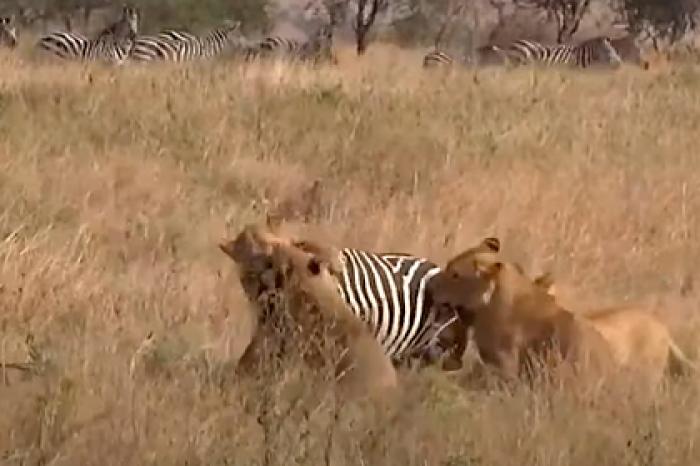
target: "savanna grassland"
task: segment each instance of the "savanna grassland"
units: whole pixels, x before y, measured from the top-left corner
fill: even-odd
[[[611,390],[586,402],[557,387],[496,389],[473,381],[471,364],[450,376],[433,369],[400,375],[404,393],[397,408],[359,402],[348,404],[336,420],[331,416],[324,378],[298,366],[254,380],[237,380],[233,368],[249,337],[251,316],[230,260],[217,249],[217,242],[275,210],[299,232],[345,245],[422,254],[441,262],[488,235],[498,235],[507,256],[520,262],[529,273],[554,272],[561,301],[576,312],[622,302],[652,304],[684,350],[695,360],[700,332],[697,266],[700,261],[700,162],[698,155],[700,71],[689,63],[646,72],[629,66],[614,72],[489,69],[446,73],[422,71],[419,55],[378,44],[361,60],[343,51],[338,68],[273,64],[212,63],[189,66],[99,67],[36,62],[23,55],[3,54],[0,76],[0,361],[32,363],[32,373],[0,368],[0,464],[15,465],[424,465],[545,466],[700,465],[700,396],[696,376],[671,381],[650,405]],[[274,407],[260,417],[263,397]]]

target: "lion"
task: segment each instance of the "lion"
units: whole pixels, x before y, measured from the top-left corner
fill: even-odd
[[[513,379],[532,374],[533,366],[541,360],[550,363],[552,359],[569,362],[578,372],[590,371],[603,376],[612,359],[610,345],[589,322],[559,306],[543,287],[537,285],[524,274],[521,267],[513,263],[499,261],[496,255],[463,253],[449,261],[443,272],[428,285],[432,300],[441,305],[454,306],[462,319],[473,327],[473,334],[479,355],[485,363],[497,367],[506,378]]]
[[[496,255],[462,253],[450,261],[439,278],[431,282],[430,292],[435,302],[455,306],[461,317],[473,326],[475,343],[483,361],[499,368],[508,377],[520,376],[525,368],[531,369],[531,354],[548,359],[553,348],[556,356],[579,365],[582,360],[601,375],[622,371],[633,371],[648,378],[651,387],[656,387],[667,368],[687,369],[696,367],[674,343],[666,326],[648,312],[632,306],[601,309],[582,315],[575,314],[558,305],[554,296],[555,291],[552,274],[546,273],[534,279],[528,278],[518,264],[499,261]]]
[[[690,360],[674,341],[667,326],[648,309],[633,305],[625,306],[614,306],[586,311],[584,316],[609,343],[612,349],[615,364],[620,367],[646,376],[652,386],[658,386],[665,374],[678,375],[697,372],[697,365]],[[537,278],[534,283],[556,299],[556,288],[551,273]]]
[[[248,225],[235,240],[226,242],[221,248],[237,263],[242,285],[249,300],[261,308],[259,316],[261,335],[270,326],[270,322],[277,322],[291,312],[295,314],[292,320],[298,321],[309,317],[308,312],[299,313],[300,306],[296,303],[285,311],[276,311],[287,299],[290,277],[286,277],[283,269],[296,271],[296,287],[301,289],[317,305],[311,306],[311,310],[323,309],[333,319],[345,319],[344,325],[351,329],[359,325],[367,330],[367,322],[360,323],[362,313],[373,311],[365,308],[353,309],[347,300],[344,306],[340,305],[338,299],[344,296],[340,288],[344,276],[352,266],[341,260],[341,254],[338,248],[309,241],[300,240],[272,231],[279,228],[268,220],[267,225]],[[397,368],[407,363],[418,361],[420,365],[440,364],[444,371],[456,371],[462,367],[462,357],[466,349],[468,330],[453,310],[433,307],[427,299],[422,305],[426,315],[424,325],[429,326],[424,333],[415,335],[421,340],[414,340],[414,346],[400,354],[393,353],[392,362]],[[438,270],[434,265],[413,256],[401,254],[384,254],[385,260],[393,260],[393,278],[399,281],[409,279],[414,271],[411,264]],[[257,347],[259,343],[271,339],[268,334],[255,339],[241,359],[242,367],[261,359]],[[275,261],[273,256],[277,254],[279,259],[281,251],[286,259]],[[483,248],[473,248],[474,252],[483,252]],[[288,330],[275,333],[291,334]],[[402,261],[408,261],[406,266],[401,265]],[[414,297],[420,306],[420,298]],[[277,323],[278,328],[285,325]]]
[[[261,348],[269,344],[269,340],[276,338],[280,344],[297,344],[326,339],[334,340],[341,349],[335,370],[343,388],[353,393],[396,387],[397,379],[395,369],[378,343],[359,320],[350,312],[337,291],[336,278],[340,265],[332,247],[313,251],[304,243],[273,233],[268,226],[247,225],[235,240],[222,242],[219,246],[237,265],[246,295],[260,307],[258,326],[251,342],[238,363],[245,370],[255,366],[262,359]],[[326,348],[311,348],[304,356],[304,360],[314,368],[327,359]]]

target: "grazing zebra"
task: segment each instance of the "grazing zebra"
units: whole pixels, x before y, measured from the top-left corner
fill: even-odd
[[[135,8],[124,6],[120,20],[110,25],[100,32],[95,39],[90,39],[80,34],[69,32],[54,32],[40,38],[38,44],[39,48],[63,59],[70,60],[80,60],[93,61],[98,60],[121,64],[127,59],[134,44],[138,29],[139,13]]]
[[[423,68],[429,68],[447,66],[451,66],[456,63],[477,65],[481,66],[492,65],[501,65],[505,63],[504,56],[500,49],[492,45],[486,45],[476,49],[472,57],[466,57],[460,60],[444,51],[440,50],[436,48],[430,51],[424,56],[423,63]]]
[[[566,44],[552,45],[546,45],[532,40],[517,40],[504,49],[498,48],[508,59],[518,65],[536,63],[547,65],[568,65],[583,68],[599,65],[616,66],[620,65],[622,60],[608,37],[598,37],[584,41],[577,45]]]
[[[451,66],[455,61],[453,57],[447,53],[436,48],[427,53],[424,57],[423,62],[423,68],[431,68],[441,66]]]
[[[338,62],[333,51],[333,25],[322,25],[308,40],[304,41],[277,36],[268,36],[258,43],[256,48],[249,50],[249,57],[260,55],[267,56],[274,55],[293,59],[315,61],[328,61],[334,64]]]
[[[138,61],[146,61],[163,60],[179,62],[205,58],[210,58],[220,54],[232,45],[238,46],[241,39],[240,28],[241,22],[227,20],[219,27],[202,36],[198,36],[185,31],[173,30],[164,30],[156,36],[143,36],[136,39],[131,58]]]
[[[17,39],[16,28],[13,17],[0,17],[0,47],[5,47],[14,48],[17,44]]]

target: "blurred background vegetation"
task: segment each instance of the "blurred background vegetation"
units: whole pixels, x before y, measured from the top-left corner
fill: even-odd
[[[196,31],[209,29],[227,18],[241,20],[245,35],[256,36],[271,33],[298,34],[307,35],[321,22],[336,18],[336,38],[356,43],[358,53],[363,53],[369,43],[379,38],[407,47],[436,45],[453,52],[467,52],[487,43],[502,43],[518,38],[532,39],[551,42],[576,42],[601,34],[616,36],[630,34],[644,46],[652,46],[657,50],[679,46],[696,49],[696,28],[699,0],[129,0],[142,11],[142,32],[151,33],[164,28],[179,28]],[[25,30],[41,33],[51,29],[76,30],[89,34],[101,28],[117,14],[124,0],[2,0],[0,4],[0,14],[15,14]]]

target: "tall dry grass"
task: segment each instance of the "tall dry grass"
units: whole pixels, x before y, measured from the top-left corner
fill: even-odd
[[[700,458],[697,385],[693,378],[670,383],[651,406],[610,392],[586,404],[557,388],[493,390],[471,384],[469,367],[451,377],[434,370],[402,374],[403,395],[397,407],[351,402],[334,419],[323,375],[293,366],[257,379],[237,379],[232,368],[249,338],[251,316],[229,260],[216,247],[217,241],[273,209],[282,210],[299,231],[343,244],[379,250],[409,251],[442,261],[487,235],[499,235],[506,253],[531,271],[554,270],[563,302],[576,311],[623,301],[655,304],[685,350],[695,358],[698,337],[696,265],[700,260],[700,162],[697,151],[700,99],[699,71],[687,65],[646,73],[629,67],[615,73],[489,69],[476,72],[423,73],[419,54],[377,46],[361,62],[343,52],[339,68],[227,63],[113,69],[35,61],[26,54],[1,56],[0,91],[0,361],[35,361],[36,374],[0,369],[0,464],[140,464],[526,465],[697,465]],[[312,197],[307,189],[318,179],[321,187]]]

